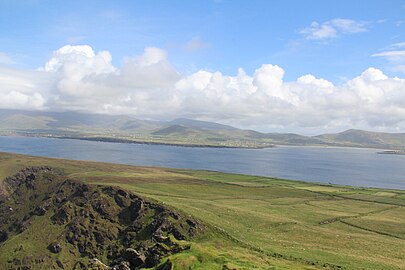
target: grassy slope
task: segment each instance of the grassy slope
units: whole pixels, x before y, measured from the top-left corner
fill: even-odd
[[[227,174],[214,172],[137,167],[111,164],[50,159],[8,154],[0,154],[0,179],[15,172],[24,167],[34,165],[50,165],[64,169],[69,176],[86,182],[119,186],[175,207],[202,220],[214,229],[193,245],[189,252],[171,257],[178,269],[187,269],[191,265],[196,269],[223,269],[224,265],[231,269],[250,269],[254,268],[269,269],[315,269],[324,266],[347,269],[405,269],[405,255],[403,251],[405,244],[405,191],[374,189],[363,189],[347,187],[319,185],[308,183],[252,176]],[[5,250],[11,250],[14,246],[0,246],[0,254]]]

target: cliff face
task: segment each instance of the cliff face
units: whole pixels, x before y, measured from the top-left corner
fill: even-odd
[[[5,190],[0,201],[0,248],[10,245],[7,254],[0,257],[0,269],[16,269],[133,269],[153,267],[159,264],[163,257],[186,250],[189,246],[178,240],[188,240],[203,232],[203,227],[199,222],[164,206],[146,200],[134,194],[118,188],[89,185],[67,179],[60,173],[48,167],[31,167],[23,170],[13,176],[6,178],[3,183]]]

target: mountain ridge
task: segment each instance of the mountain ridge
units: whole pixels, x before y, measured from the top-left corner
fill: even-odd
[[[119,115],[90,114],[75,112],[47,112],[11,110],[0,110],[0,134],[11,135],[42,136],[64,138],[96,139],[123,142],[164,144],[186,146],[200,146],[254,148],[260,148],[271,147],[275,145],[286,145],[307,146],[311,145],[379,148],[405,150],[405,133],[397,133],[377,132],[352,129],[337,133],[327,133],[314,136],[308,136],[292,133],[265,133],[252,130],[241,129],[219,123],[183,118],[179,118],[169,121],[160,121],[142,120],[131,116]]]

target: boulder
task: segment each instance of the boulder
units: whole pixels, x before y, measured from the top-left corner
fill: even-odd
[[[44,206],[38,206],[34,209],[33,214],[34,215],[41,216],[45,215],[47,210],[46,209]]]
[[[138,267],[142,266],[145,262],[146,261],[146,257],[143,253],[139,252],[136,250],[131,248],[127,248],[124,253],[122,257],[127,261],[130,263],[131,267]]]
[[[113,270],[131,270],[130,263],[126,261],[124,261],[120,262],[120,263],[116,265],[111,267],[110,269]]]
[[[62,248],[60,244],[58,243],[53,243],[48,246],[48,250],[53,253],[60,253],[62,250]]]

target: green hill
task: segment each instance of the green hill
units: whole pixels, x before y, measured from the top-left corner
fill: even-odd
[[[130,269],[149,268],[157,266],[168,267],[170,263],[160,262],[162,258],[178,253],[189,248],[185,241],[203,233],[204,227],[193,219],[182,215],[162,205],[148,201],[136,195],[118,188],[90,185],[64,178],[62,174],[49,167],[29,167],[5,179],[3,183],[4,190],[0,204],[0,269],[108,269],[103,264],[108,264],[119,269]]]
[[[232,126],[220,124],[217,123],[204,121],[194,120],[183,118],[179,118],[169,122],[171,124],[184,126],[194,128],[210,130],[238,130]]]
[[[128,262],[130,267],[116,269],[138,269],[137,263],[127,261],[134,258],[145,262],[155,248],[160,250],[157,264],[144,264],[140,266],[155,269],[373,269],[405,269],[405,255],[403,251],[405,237],[405,191],[326,185],[253,176],[229,174],[215,172],[143,167],[44,158],[0,153],[0,179],[11,176],[2,182],[3,201],[0,205],[0,228],[1,232],[0,257],[0,269],[63,269],[95,269],[94,260],[91,267],[90,259],[96,258],[106,264],[115,265],[119,262]],[[168,229],[155,238],[156,222],[162,218],[167,221]],[[139,212],[137,206],[140,200],[144,202],[145,212]],[[42,171],[32,172],[39,165]],[[102,265],[97,269],[108,269]],[[178,237],[177,229],[183,237]]]
[[[328,134],[316,136],[316,138],[320,139],[327,143],[336,144],[346,145],[359,146],[367,145],[368,147],[381,148],[394,148],[399,147],[405,149],[405,133],[386,133],[374,132],[358,130],[351,129],[341,133],[333,134]]]
[[[155,135],[159,135],[164,136],[173,135],[180,136],[178,135],[184,136],[192,134],[197,134],[201,133],[201,130],[194,128],[187,127],[180,125],[171,125],[171,126],[163,128],[153,132],[152,134]]]

